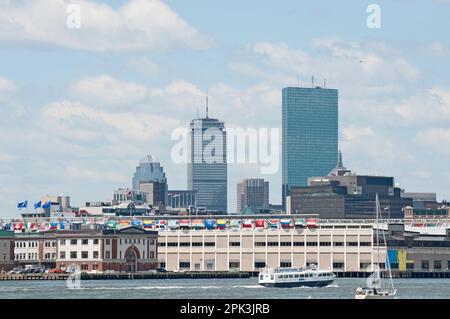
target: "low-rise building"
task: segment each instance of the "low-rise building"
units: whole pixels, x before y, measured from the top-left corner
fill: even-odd
[[[313,228],[293,229],[249,229],[179,230],[159,230],[159,243],[158,258],[160,265],[168,270],[184,269],[194,271],[227,271],[231,270],[250,271],[257,271],[261,268],[268,266],[273,267],[301,267],[306,265],[315,264],[321,269],[339,271],[359,271],[373,268],[375,250],[373,246],[373,224],[343,223],[325,223]],[[380,259],[385,261],[385,249]]]
[[[0,230],[0,272],[7,271],[11,270],[14,266],[14,231]]]

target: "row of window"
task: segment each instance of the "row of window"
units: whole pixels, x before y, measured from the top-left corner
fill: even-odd
[[[93,240],[85,239],[79,239],[81,240],[76,239],[72,239],[68,240],[64,239],[62,239],[58,242],[61,246],[65,246],[67,244],[65,243],[70,243],[70,245],[78,245],[79,240],[81,243],[81,245],[89,245],[90,242],[95,245],[98,245],[99,241],[99,239],[91,239]]]
[[[38,260],[38,253],[18,253],[16,254],[15,255],[15,260]]]
[[[15,247],[18,248],[37,248],[38,246],[38,242],[36,241],[16,241],[15,243]]]
[[[191,243],[189,242],[180,242],[179,244],[176,242],[171,242],[167,243],[161,242],[160,241],[159,246],[164,247],[168,246],[169,247],[186,247],[193,246],[191,247],[211,246],[215,246],[215,242],[204,242],[206,243],[196,242]],[[288,246],[304,246],[305,242],[301,241],[302,242],[266,242],[255,242],[255,247],[266,247],[266,245],[270,247],[281,246],[285,247]],[[306,247],[307,246],[332,246],[332,243],[334,247],[344,246],[344,242],[306,242]],[[242,243],[238,242],[230,242],[229,245],[231,247],[240,247]],[[358,247],[358,242],[347,242],[347,246],[354,247]],[[371,242],[359,242],[359,246],[371,246]]]
[[[72,251],[69,253],[70,259],[78,259],[78,252],[76,251]],[[87,251],[82,251],[81,254],[81,259],[89,259],[89,252]],[[92,254],[92,259],[98,259],[99,257],[99,252],[97,251],[93,251]],[[61,251],[60,254],[60,259],[65,259],[66,257],[66,253],[65,251]]]

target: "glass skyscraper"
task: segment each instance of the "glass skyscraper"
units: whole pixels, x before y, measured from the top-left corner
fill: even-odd
[[[334,89],[327,89],[319,87],[312,88],[289,87],[282,89],[282,195],[283,205],[285,209],[285,198],[291,186],[307,186],[307,177],[328,175],[336,165],[338,154],[338,91]]]
[[[206,117],[201,119],[195,119],[190,122],[190,162],[188,165],[188,189],[196,192],[197,207],[213,211],[227,212],[227,158],[226,154],[227,144],[227,138],[224,123],[216,119],[209,118],[207,113]]]
[[[142,159],[137,167],[132,179],[132,190],[139,190],[139,183],[152,182],[156,182],[163,183],[167,184],[167,179],[162,166],[155,159],[155,158],[149,155]]]

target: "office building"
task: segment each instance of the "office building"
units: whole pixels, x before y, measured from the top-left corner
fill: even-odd
[[[11,270],[14,266],[14,232],[12,231],[0,229],[0,272],[6,272]]]
[[[383,218],[403,218],[403,211],[404,207],[412,205],[412,198],[404,198],[400,196],[401,189],[395,186],[393,177],[379,176],[359,175],[353,174],[342,165],[342,155],[340,155],[337,167],[331,171],[329,176],[312,177],[308,178],[308,186],[300,186],[292,187],[288,198],[289,204],[289,213],[316,213],[322,218],[375,218],[375,200],[376,194],[378,194],[382,211],[381,213]]]
[[[196,191],[180,190],[169,190],[168,193],[168,205],[172,208],[184,208],[186,209],[191,208],[195,208],[197,207],[196,198]]]
[[[153,181],[167,184],[167,179],[163,168],[157,160],[153,156],[149,155],[142,159],[136,169],[132,179],[132,190],[139,190],[139,182],[149,182]]]
[[[241,213],[243,209],[247,208],[256,213],[270,209],[269,208],[269,183],[263,179],[245,179],[237,184],[237,214]]]
[[[141,205],[147,202],[147,193],[141,190],[133,190],[129,188],[118,188],[118,189],[114,191],[113,199],[112,204],[117,205],[121,203],[128,202],[133,202]]]
[[[198,208],[203,208],[208,211],[227,212],[227,137],[224,123],[217,119],[209,118],[207,110],[205,118],[201,118],[195,119],[190,122],[190,160],[188,166],[188,190],[192,191],[196,191],[196,200]]]
[[[307,177],[327,175],[334,168],[337,161],[338,149],[338,91],[334,89],[318,88],[287,87],[282,90],[282,193],[283,207],[285,207],[285,198],[292,186],[307,186]]]
[[[402,197],[407,198],[411,198],[413,201],[413,207],[416,209],[437,208],[438,208],[439,204],[438,202],[437,204],[437,198],[436,193],[424,192],[406,192],[402,189],[401,195]]]

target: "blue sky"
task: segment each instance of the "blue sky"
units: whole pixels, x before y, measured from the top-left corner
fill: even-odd
[[[281,116],[281,88],[295,84],[309,85],[312,74],[319,81],[326,77],[328,86],[339,89],[340,146],[344,154],[344,164],[358,173],[395,176],[399,186],[409,191],[435,191],[440,199],[450,199],[450,124],[450,37],[450,1],[269,1],[143,0],[115,1],[24,0],[0,2],[0,216],[16,216],[16,202],[24,200],[37,201],[41,195],[63,193],[71,196],[75,206],[90,201],[110,199],[115,188],[129,186],[134,168],[142,157],[150,153],[159,158],[167,173],[170,188],[186,188],[186,166],[172,162],[170,152],[174,142],[169,139],[174,128],[186,126],[202,105],[207,89],[210,96],[210,114],[235,127],[279,127]],[[281,171],[272,175],[261,175],[258,164],[238,165],[229,166],[229,209],[236,208],[236,184],[242,177],[263,177],[270,181],[271,202],[280,203]],[[368,29],[366,7],[373,2],[381,7],[381,29]],[[68,4],[80,4],[81,29],[69,29],[66,25]]]

